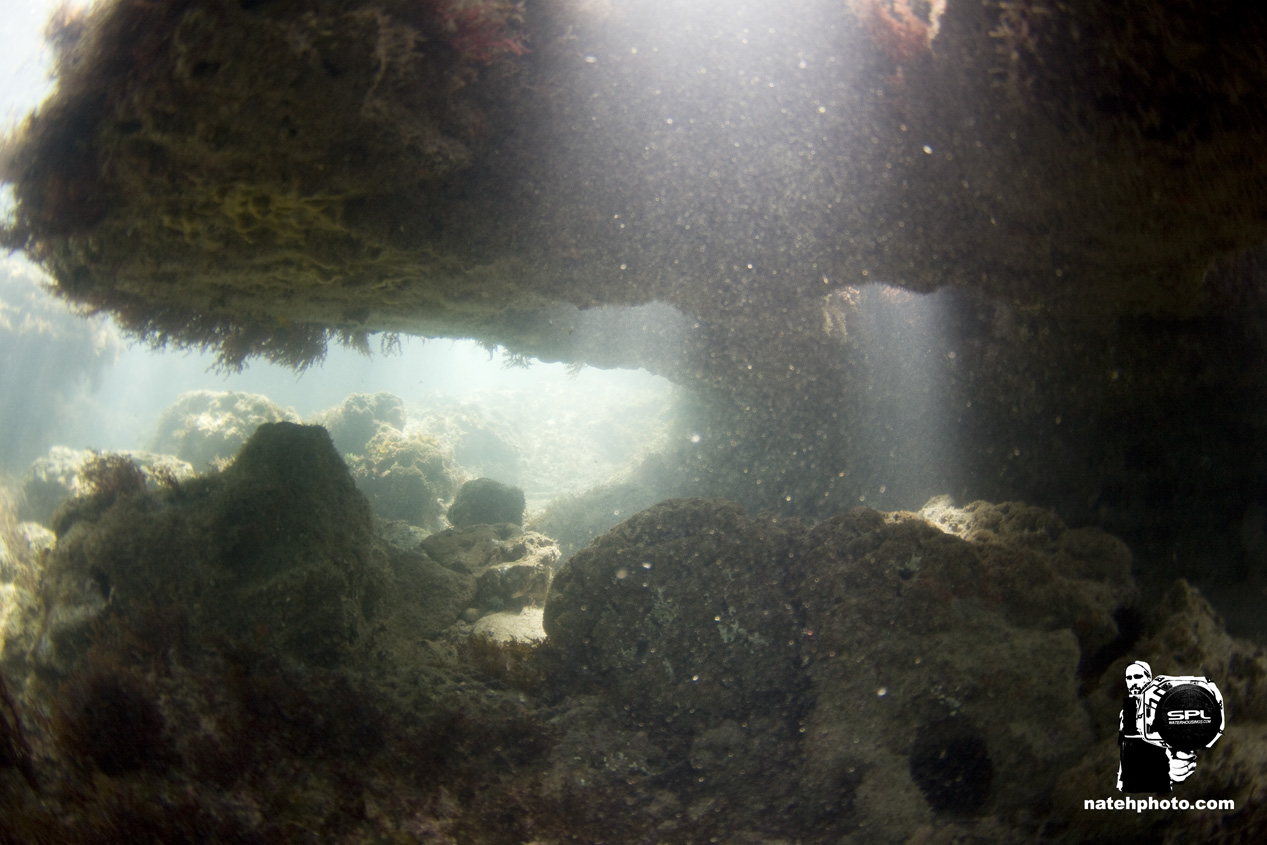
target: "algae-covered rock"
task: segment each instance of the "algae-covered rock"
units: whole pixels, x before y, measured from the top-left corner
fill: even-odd
[[[370,502],[375,513],[384,519],[401,520],[431,530],[439,529],[444,502],[453,495],[457,483],[450,453],[434,438],[416,431],[404,433],[388,427],[379,429],[351,464],[351,472],[358,486]]]
[[[797,592],[805,606],[805,627],[813,632],[808,669],[817,702],[807,721],[805,795],[827,817],[884,829],[889,842],[909,836],[939,813],[978,817],[998,807],[1032,806],[1050,792],[1052,774],[1091,739],[1090,725],[1077,700],[1078,641],[1068,629],[1043,630],[1008,618],[1007,596],[997,588],[974,546],[937,530],[922,520],[893,517],[861,508],[823,522],[804,537],[804,578]],[[947,794],[939,784],[957,782],[958,790]],[[961,770],[966,758],[976,762]]]
[[[492,558],[477,580],[476,606],[483,609],[516,611],[526,606],[539,606],[544,604],[560,554],[557,544],[553,540],[535,532],[525,532],[499,545],[499,560]]]
[[[35,646],[38,637],[37,625],[40,615],[40,601],[30,588],[11,583],[0,583],[0,669],[5,674],[19,679],[26,673],[27,657]]]
[[[54,544],[54,537],[49,529],[35,522],[21,521],[19,510],[5,488],[0,485],[0,584],[18,581],[29,587],[37,578],[39,558]]]
[[[286,423],[262,424],[224,472],[148,492],[134,466],[134,485],[95,491],[72,502],[57,546],[49,555],[42,588],[46,599],[41,640],[28,656],[35,669],[45,677],[60,677],[71,671],[92,641],[95,628],[152,613],[178,614],[196,636],[267,646],[305,664],[328,666],[341,662],[373,632],[389,628],[418,637],[435,636],[453,623],[475,595],[475,576],[441,566],[420,550],[377,538],[370,509],[323,428]]]
[[[2,534],[0,534],[0,583],[5,583],[12,582],[19,569],[19,563],[17,557],[10,548],[8,539]]]
[[[791,712],[804,685],[800,669],[800,619],[794,604],[791,541],[798,524],[748,516],[737,505],[712,500],[674,499],[639,513],[576,554],[554,580],[543,622],[551,640],[622,703],[654,718],[682,718],[700,722],[749,716],[759,712]]]
[[[129,615],[175,602],[196,629],[228,638],[260,637],[300,659],[326,663],[336,659],[363,634],[362,604],[372,533],[370,512],[324,430],[285,422],[262,425],[225,472],[150,494],[142,485],[94,493],[95,504],[77,509],[77,518],[67,523],[46,569],[51,650],[42,661],[45,670],[61,674],[74,662],[90,626],[104,612]]]
[[[252,624],[272,627],[281,646],[314,660],[331,661],[363,635],[362,601],[372,532],[371,514],[324,429],[284,423],[262,425],[219,479],[224,487],[211,510],[214,566],[232,573],[238,594],[217,611],[218,622],[233,630],[248,630]]]
[[[189,479],[194,475],[194,469],[189,463],[171,455],[132,450],[102,453],[91,450],[78,450],[63,446],[53,446],[46,455],[34,461],[23,476],[23,500],[19,512],[22,518],[49,526],[56,509],[66,500],[89,492],[89,485],[85,475],[85,467],[105,455],[119,455],[137,466],[149,487],[155,489],[162,485]]]
[[[1079,672],[1120,634],[1114,618],[1138,602],[1125,547],[1102,532],[1068,529],[1049,512],[1014,503],[956,509],[946,501],[920,515],[856,509],[804,530],[798,523],[746,517],[735,505],[679,499],[639,513],[574,556],[555,580],[544,617],[550,640],[639,724],[675,724],[663,740],[680,749],[705,785],[687,805],[702,818],[724,813],[735,821],[756,807],[784,813],[786,823],[811,841],[901,841],[962,823],[1002,825],[1001,841],[1023,829],[1029,814],[1055,811],[1050,798],[1059,775],[1093,745],[1096,730],[1082,696]],[[738,671],[725,675],[736,646],[742,649]]]
[[[63,446],[53,446],[46,455],[33,462],[24,475],[22,516],[47,525],[55,509],[65,500],[85,491],[79,482],[79,470],[92,453],[85,450],[77,450]]]
[[[458,491],[447,513],[448,520],[455,527],[465,527],[478,524],[512,523],[517,525],[523,522],[525,500],[523,491],[490,478],[480,478],[466,482]]]
[[[526,642],[543,640],[546,636],[542,622],[543,610],[537,606],[516,611],[500,611],[483,616],[474,623],[471,636],[488,637],[499,642],[519,641]]]
[[[942,817],[1010,816],[1047,808],[1059,774],[1088,748],[1096,734],[1079,692],[1079,670],[1120,634],[1114,617],[1139,599],[1129,576],[1130,555],[1119,542],[1098,532],[1070,531],[1050,512],[1014,503],[972,505],[958,512],[944,501],[923,511],[930,519],[858,509],[822,522],[802,539],[804,579],[797,591],[805,608],[805,626],[813,632],[808,669],[817,703],[808,719],[804,794],[826,817],[885,831],[887,841],[897,841]]]
[[[414,640],[435,638],[454,624],[464,609],[472,602],[476,589],[474,576],[441,564],[419,549],[411,551],[393,549],[375,560],[375,572],[370,584],[368,602],[385,638],[405,637]]]
[[[342,453],[361,454],[383,425],[398,430],[404,430],[407,417],[403,401],[396,395],[386,392],[379,392],[374,394],[356,393],[349,396],[340,404],[314,416],[311,422],[324,426],[328,430],[336,448]]]
[[[225,461],[232,457],[261,424],[278,421],[299,422],[298,416],[292,411],[282,408],[263,395],[231,391],[196,390],[184,393],[160,415],[150,447],[153,451],[175,455],[200,470],[217,461]]]
[[[448,529],[432,534],[424,539],[421,544],[424,551],[437,561],[444,561],[446,566],[462,572],[475,573],[490,565],[507,561],[507,550],[520,534],[518,527],[508,523],[475,525],[464,528]]]
[[[390,549],[409,552],[416,551],[420,548],[422,543],[430,534],[423,529],[402,520],[380,520],[377,525],[377,537]]]
[[[919,512],[919,516],[949,534],[970,540],[980,559],[982,584],[988,584],[1011,623],[1031,627],[1070,628],[1078,638],[1084,654],[1095,655],[1121,633],[1114,615],[1119,608],[1135,606],[1139,594],[1131,576],[1132,554],[1123,541],[1093,527],[1071,529],[1052,511],[1016,502],[993,503],[973,502],[960,510],[945,496],[932,499]]]
[[[450,529],[428,536],[421,544],[421,550],[439,564],[458,573],[474,577],[475,589],[463,614],[472,623],[488,613],[519,611],[544,604],[560,553],[554,540],[535,532],[524,532],[510,522]]]
[[[553,575],[553,562],[558,558],[557,548],[551,544],[544,555],[540,553],[530,555],[504,563],[490,565],[478,578],[475,606],[480,609],[517,611],[528,605],[538,606],[544,603]]]
[[[697,30],[653,0],[616,4],[552,0],[527,13],[506,0],[325,0],[237,4],[167,0],[147,5],[118,0],[55,21],[57,87],[51,100],[9,142],[0,175],[15,186],[16,209],[0,238],[45,263],[66,296],[109,311],[141,337],[219,348],[230,365],[253,353],[303,365],[321,356],[326,338],[394,327],[571,349],[569,308],[666,301],[711,326],[763,324],[774,338],[828,295],[870,278],[892,279],[922,292],[945,285],[977,286],[1010,301],[1054,298],[1180,310],[1198,298],[1210,259],[1263,240],[1260,139],[1263,127],[1265,61],[1256,48],[1267,25],[1258,4],[969,3],[814,0],[698,12],[702,26],[762,33],[760,39],[719,39],[702,54]],[[770,66],[757,99],[752,75],[733,72],[758,56]],[[725,105],[726,119],[695,118],[704,103]],[[755,272],[730,271],[744,265],[737,243],[750,243]],[[525,314],[544,305],[560,306],[525,328]],[[655,43],[654,63],[628,45]],[[687,67],[692,83],[661,84]]]

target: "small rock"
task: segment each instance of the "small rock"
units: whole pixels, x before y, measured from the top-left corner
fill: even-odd
[[[529,607],[517,612],[501,612],[489,614],[480,618],[475,624],[472,632],[472,636],[485,636],[500,642],[508,642],[513,640],[528,641],[542,641],[546,636],[543,624],[543,609],[535,607]]]

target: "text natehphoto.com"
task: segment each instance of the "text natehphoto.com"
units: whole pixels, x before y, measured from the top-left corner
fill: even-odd
[[[1143,812],[1147,810],[1214,810],[1231,811],[1235,810],[1235,803],[1233,799],[1190,800],[1177,798],[1166,798],[1160,799],[1155,796],[1144,798],[1132,798],[1084,799],[1084,810],[1107,810]]]

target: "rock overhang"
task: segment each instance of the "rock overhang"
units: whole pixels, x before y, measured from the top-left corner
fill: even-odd
[[[1249,43],[1267,28],[1267,13],[1242,8],[1235,24],[1183,2],[1152,4],[1147,16],[1115,3],[923,4],[805,0],[773,9],[714,9],[706,5],[467,2],[224,3],[116,1],[53,22],[59,88],[8,143],[3,174],[18,198],[4,241],[37,259],[69,300],[113,313],[127,329],[152,339],[217,348],[231,366],[258,354],[301,366],[319,356],[325,342],[380,330],[473,337],[563,359],[587,354],[564,344],[575,309],[663,302],[705,325],[765,339],[820,325],[824,295],[877,279],[924,292],[951,284],[1008,300],[1085,310],[1191,312],[1208,299],[1202,275],[1216,257],[1264,240],[1261,135],[1267,65],[1225,42]],[[665,368],[687,380],[691,367],[672,361]],[[1204,61],[1217,34],[1222,58]],[[648,352],[635,346],[623,357],[633,364]]]

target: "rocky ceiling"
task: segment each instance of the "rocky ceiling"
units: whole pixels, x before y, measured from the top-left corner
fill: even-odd
[[[1188,313],[1205,305],[1204,273],[1217,256],[1262,243],[1267,233],[1266,85],[1267,12],[1253,4],[1087,0],[794,0],[772,4],[645,0],[111,0],[86,13],[62,12],[49,31],[58,52],[58,90],[6,144],[2,172],[19,201],[3,239],[43,264],[67,299],[115,314],[122,325],[152,340],[217,347],[231,366],[259,354],[300,366],[318,356],[331,336],[355,342],[368,331],[471,336],[548,357],[650,366],[686,380],[704,370],[724,381],[746,355],[716,352],[720,334],[760,340],[765,361],[813,360],[854,287],[877,280],[919,291],[959,285],[1011,302],[1077,310]],[[706,333],[712,353],[656,335],[621,347],[576,341],[580,309],[656,302],[671,304]]]

